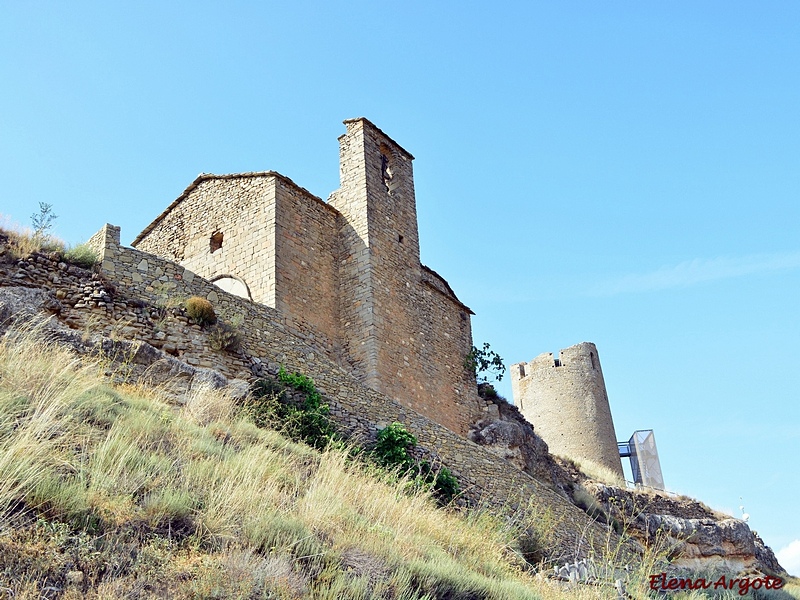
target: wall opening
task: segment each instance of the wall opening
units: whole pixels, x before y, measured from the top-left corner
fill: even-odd
[[[404,240],[404,236],[403,235],[399,235],[398,238],[399,243],[401,243],[402,244]]]
[[[590,352],[590,357],[592,368],[595,370],[597,370],[596,358],[593,352]]]
[[[209,281],[226,292],[252,301],[252,296],[248,285],[242,278],[232,275],[227,274],[216,276]]]
[[[223,243],[223,232],[215,232],[210,238],[210,252],[213,253],[221,248]]]
[[[523,364],[519,364],[519,374],[520,378],[524,378],[526,376],[525,371],[525,365]]]
[[[382,143],[380,146],[381,160],[381,174],[386,191],[391,194],[392,191],[397,187],[399,182],[396,180],[393,163],[394,163],[393,155],[391,149],[387,145]]]

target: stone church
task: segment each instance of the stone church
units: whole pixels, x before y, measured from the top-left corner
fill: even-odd
[[[364,117],[345,121],[346,133],[340,137],[340,186],[325,202],[278,173],[269,171],[226,175],[202,174],[134,240],[133,246],[179,264],[230,292],[279,310],[288,329],[313,339],[331,358],[365,384],[463,435],[484,409],[476,391],[474,376],[465,369],[465,359],[472,346],[470,309],[460,301],[443,277],[420,263],[412,155]]]

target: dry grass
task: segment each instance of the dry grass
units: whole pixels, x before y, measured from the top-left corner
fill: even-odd
[[[588,459],[567,459],[562,457],[561,460],[572,462],[582,472],[591,479],[598,481],[607,485],[611,485],[625,489],[626,485],[624,478],[620,476],[612,470],[605,466],[597,463]]]
[[[24,258],[35,252],[43,252],[58,251],[62,253],[67,250],[67,246],[65,242],[51,235],[38,235],[30,228],[21,226],[14,222],[4,215],[0,215],[0,232],[8,237],[9,249],[15,258]]]
[[[0,233],[7,238],[7,247],[11,255],[15,258],[25,258],[36,252],[55,252],[66,262],[88,269],[94,266],[98,260],[97,253],[85,243],[72,246],[66,244],[63,240],[46,233],[38,233],[31,229],[11,222],[8,218],[0,214]]]
[[[546,515],[531,514],[532,523],[500,519],[482,510],[460,515],[440,509],[423,493],[410,494],[405,483],[387,484],[339,449],[319,452],[241,419],[231,398],[200,388],[178,408],[131,387],[106,387],[93,364],[80,364],[67,352],[41,339],[41,327],[14,332],[0,342],[0,598],[192,598],[437,599],[614,598],[613,588],[564,589],[534,574],[522,559],[521,530],[535,528],[544,544],[553,525]],[[619,548],[609,548],[607,559],[620,565]],[[641,568],[656,569],[655,562]]]
[[[190,390],[185,396],[183,408],[184,416],[199,426],[205,426],[212,422],[217,421],[224,423],[230,422],[234,417],[237,409],[236,402],[228,392],[213,389],[208,386],[197,386]]]
[[[68,352],[42,340],[42,327],[14,331],[0,342],[0,508],[0,589],[19,598],[47,595],[47,588],[72,597],[340,597],[343,589],[353,598],[412,598],[471,592],[482,598],[535,598],[528,577],[509,561],[513,533],[488,517],[467,519],[439,510],[426,494],[408,495],[405,486],[382,483],[341,451],[315,452],[238,417],[231,398],[201,388],[188,396],[180,410],[153,397],[145,399],[104,385],[96,366],[80,364]]]

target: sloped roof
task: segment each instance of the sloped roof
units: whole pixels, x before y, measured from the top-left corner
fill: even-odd
[[[181,195],[177,198],[136,237],[132,243],[134,247],[146,237],[175,207],[188,197],[190,193],[205,181],[212,180],[229,180],[253,177],[273,177],[298,190],[317,201],[330,210],[338,214],[337,210],[309,191],[293,182],[291,179],[275,171],[259,171],[234,174],[228,174],[218,175],[207,173],[202,173],[183,191]]]

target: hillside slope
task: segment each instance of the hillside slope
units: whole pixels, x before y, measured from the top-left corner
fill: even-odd
[[[559,592],[532,576],[523,558],[525,526],[478,511],[462,514],[437,508],[429,496],[334,450],[319,452],[256,426],[239,414],[229,395],[199,387],[176,404],[168,403],[153,390],[104,384],[103,366],[79,361],[72,352],[42,338],[44,327],[7,333],[0,345],[0,591],[13,598],[233,597],[248,598],[518,598],[561,597]]]

